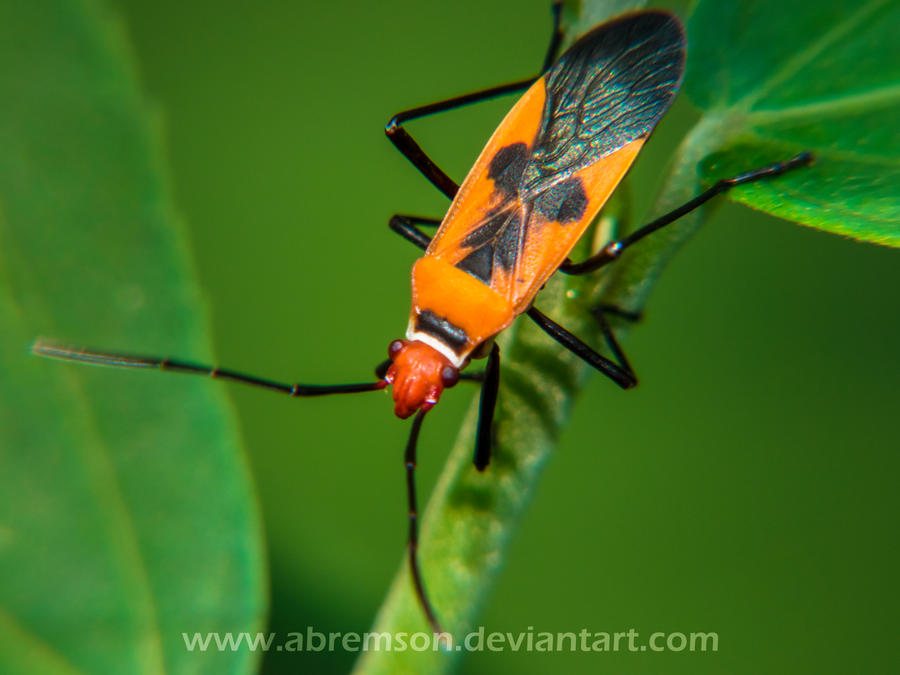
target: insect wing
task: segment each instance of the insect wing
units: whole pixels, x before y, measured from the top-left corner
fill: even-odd
[[[669,13],[650,11],[626,15],[602,25],[578,40],[547,73],[535,82],[500,125],[465,180],[426,255],[437,257],[477,278],[509,302],[517,314],[525,310],[542,285],[560,265],[630,167],[642,145],[673,100],[681,82],[685,56],[684,35],[680,22]]]

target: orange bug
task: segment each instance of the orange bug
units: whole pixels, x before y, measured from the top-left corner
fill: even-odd
[[[533,307],[536,294],[555,271],[582,275],[614,261],[626,248],[735,185],[775,175],[812,161],[809,152],[720,182],[685,205],[609,244],[589,259],[575,264],[566,257],[629,169],[648,136],[674,99],[682,80],[685,58],[685,33],[678,18],[661,10],[629,13],[602,24],[579,39],[558,59],[560,6],[555,5],[553,39],[540,76],[398,113],[386,127],[388,137],[436,187],[454,200],[443,220],[397,215],[390,220],[391,228],[426,251],[412,269],[412,307],[406,337],[389,345],[389,360],[377,367],[378,381],[343,385],[284,384],[227,370],[171,359],[82,350],[39,341],[32,348],[38,355],[108,366],[150,368],[202,375],[259,386],[299,397],[370,391],[392,387],[395,414],[403,419],[415,415],[405,456],[410,519],[408,554],[415,591],[434,632],[443,632],[427,596],[417,560],[417,510],[414,476],[417,437],[425,415],[474,358],[488,357],[482,380],[481,404],[474,462],[479,471],[489,464],[491,427],[499,383],[499,349],[492,339],[524,312],[552,337],[626,389],[637,384],[636,377],[603,317],[603,312],[629,313],[605,307],[597,313],[601,330],[615,360],[606,358]],[[528,89],[502,122],[459,187],[421,149],[401,125],[406,121],[522,89]],[[441,225],[432,239],[416,225]]]

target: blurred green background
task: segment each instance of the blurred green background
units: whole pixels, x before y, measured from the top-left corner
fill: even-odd
[[[669,267],[654,293],[644,322],[625,345],[642,385],[628,394],[598,376],[583,396],[509,553],[508,562],[484,615],[485,630],[718,632],[719,653],[471,654],[461,669],[468,673],[615,672],[619,673],[882,672],[894,661],[897,630],[897,418],[900,387],[900,252],[804,229],[727,203]],[[210,305],[218,360],[229,367],[285,380],[338,383],[367,377],[390,341],[405,330],[413,247],[387,231],[387,218],[396,211],[440,215],[447,203],[391,146],[381,131],[392,112],[533,74],[541,62],[549,33],[549,8],[545,0],[351,3],[115,0],[132,38],[143,83],[162,114],[177,203],[188,223],[201,281]],[[402,558],[405,536],[402,452],[407,426],[391,416],[390,403],[381,395],[297,401],[232,387],[265,518],[271,568],[272,630],[366,631]],[[450,175],[460,179],[512,99],[504,99],[414,124],[414,133]],[[648,209],[673,147],[695,117],[682,97],[632,172],[637,212]],[[462,387],[449,393],[426,425],[420,451],[420,493],[429,492],[471,394]],[[354,654],[267,654],[262,664],[265,673],[346,672]]]

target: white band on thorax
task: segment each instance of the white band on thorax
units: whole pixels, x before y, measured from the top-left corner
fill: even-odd
[[[412,322],[410,322],[405,336],[409,340],[419,341],[430,346],[448,359],[455,368],[461,369],[466,360],[467,355],[460,357],[455,351],[442,341],[432,335],[420,331],[416,331]]]

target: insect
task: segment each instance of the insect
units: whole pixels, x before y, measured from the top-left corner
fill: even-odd
[[[106,366],[155,369],[206,376],[261,387],[296,397],[365,392],[390,388],[397,417],[413,417],[405,459],[409,514],[408,557],[415,593],[434,632],[444,632],[428,597],[417,558],[418,534],[415,476],[417,440],[424,418],[446,390],[464,378],[481,381],[480,412],[474,455],[474,468],[483,472],[490,463],[492,422],[499,388],[500,352],[493,338],[524,313],[551,337],[626,390],[638,381],[603,315],[617,309],[601,307],[597,314],[602,334],[614,358],[605,357],[533,306],[541,286],[556,272],[585,275],[614,261],[629,247],[733,186],[777,175],[813,161],[809,152],[721,181],[686,204],[602,248],[598,253],[579,263],[568,259],[570,252],[629,169],[649,136],[674,99],[683,78],[686,46],[683,26],[674,15],[660,11],[631,12],[598,26],[579,39],[558,60],[560,4],[555,5],[553,37],[540,76],[397,113],[385,128],[390,141],[453,203],[442,220],[395,214],[389,227],[426,252],[412,268],[412,304],[405,338],[390,342],[387,360],[376,368],[377,381],[334,385],[288,384],[180,360],[76,349],[39,340],[32,350],[42,356]],[[492,136],[461,186],[440,170],[402,125],[408,121],[522,89],[526,90]],[[460,372],[479,358],[487,358],[483,372],[474,376]],[[440,226],[432,238],[420,226]]]

